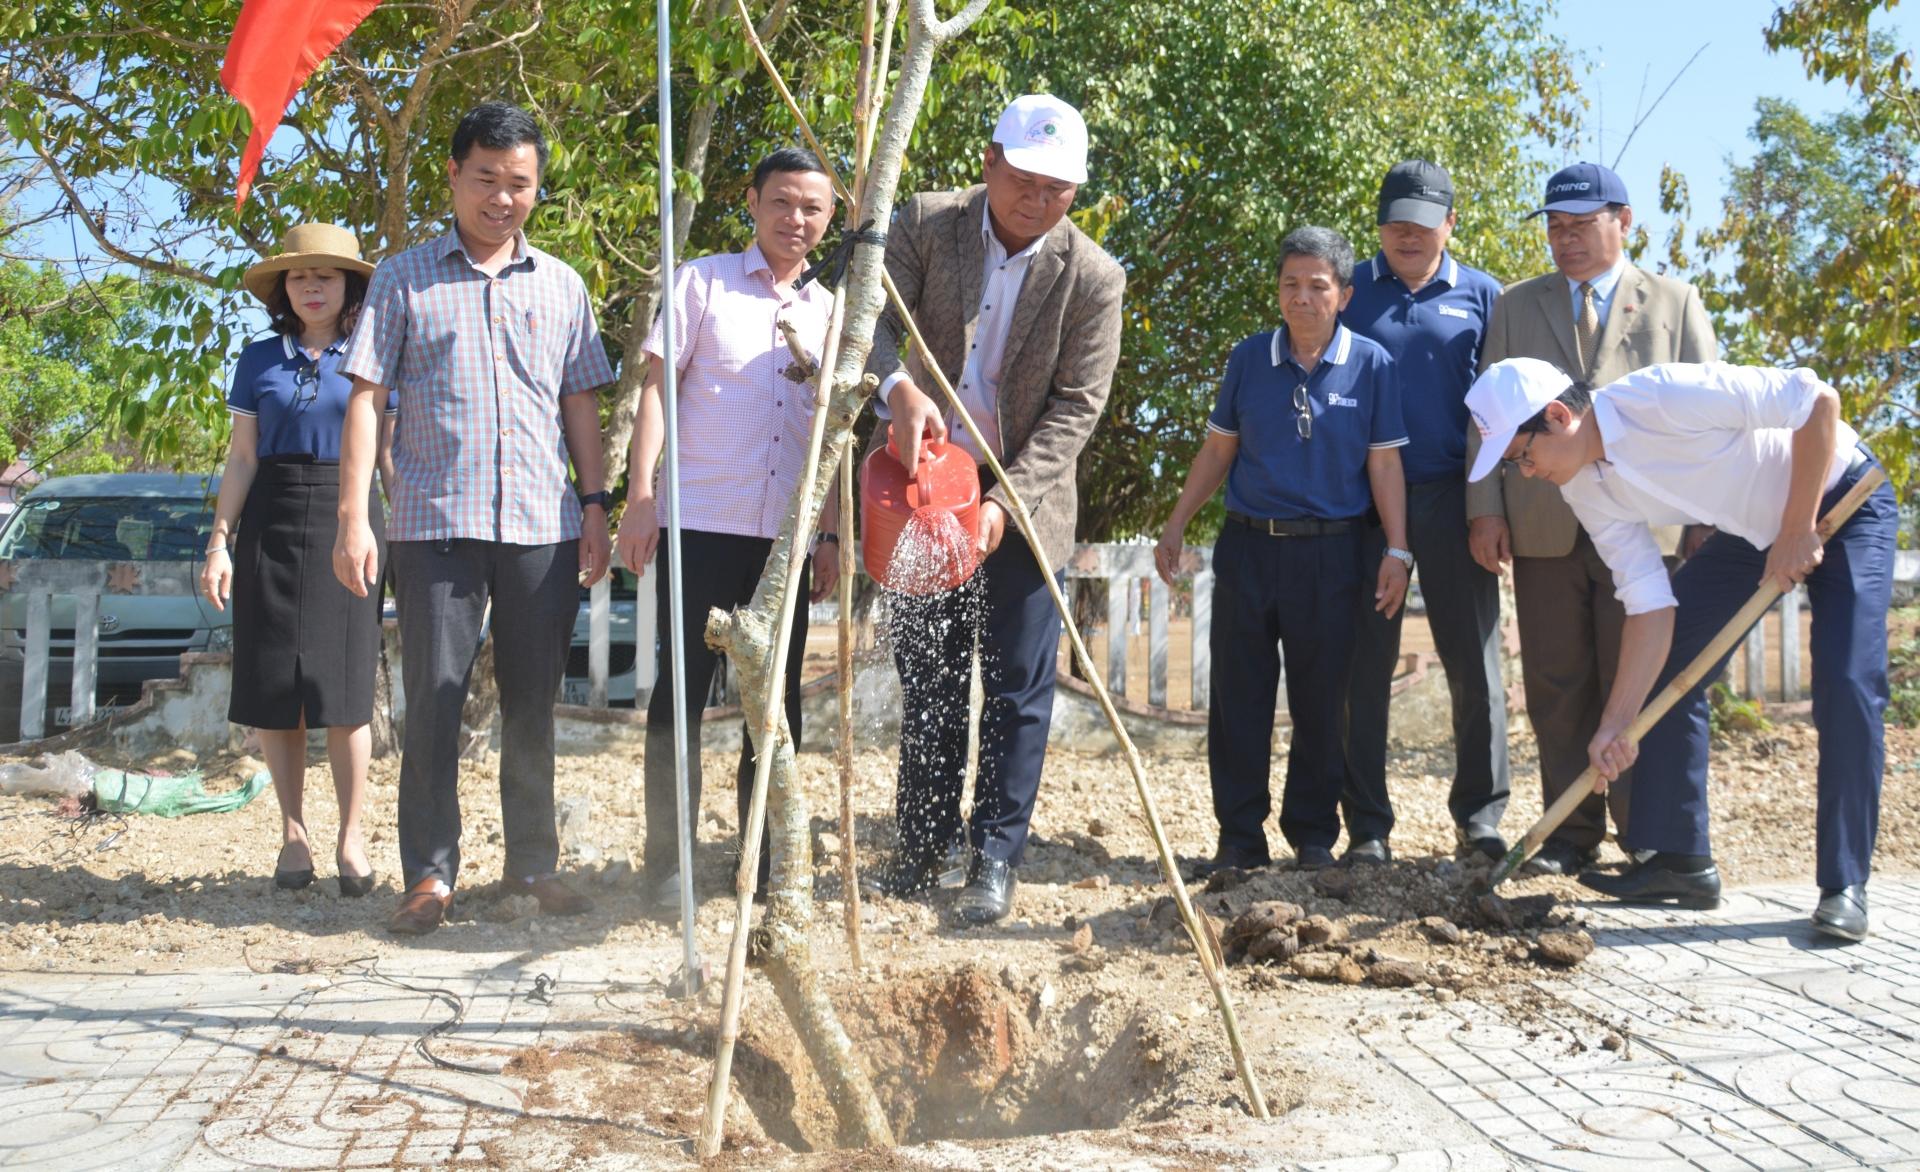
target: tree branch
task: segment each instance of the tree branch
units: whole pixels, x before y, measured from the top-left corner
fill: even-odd
[[[217,283],[206,273],[169,261],[161,261],[131,253],[108,238],[98,217],[86,211],[84,202],[63,168],[37,142],[30,145],[47,167],[50,175],[66,196],[73,216],[85,223],[89,233],[104,253],[116,260],[144,271],[165,275],[211,287]]]

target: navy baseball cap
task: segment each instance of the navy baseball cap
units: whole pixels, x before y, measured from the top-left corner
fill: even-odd
[[[1630,204],[1626,186],[1617,174],[1608,168],[1597,163],[1579,162],[1556,172],[1547,182],[1543,204],[1525,218],[1530,218],[1551,212],[1582,214],[1599,210],[1611,204]]]
[[[1443,166],[1423,160],[1408,160],[1395,165],[1386,173],[1379,192],[1376,223],[1382,225],[1393,222],[1412,222],[1429,229],[1441,227],[1453,205],[1455,196],[1450,177]]]

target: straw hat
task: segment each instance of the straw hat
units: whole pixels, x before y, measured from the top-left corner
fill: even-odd
[[[367,275],[372,273],[374,265],[362,259],[356,235],[344,228],[326,223],[306,223],[290,229],[283,238],[280,253],[252,265],[243,276],[243,286],[259,300],[266,304],[280,273],[296,268],[328,267]]]

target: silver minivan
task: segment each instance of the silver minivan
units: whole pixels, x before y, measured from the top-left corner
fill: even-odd
[[[0,526],[0,561],[46,559],[130,562],[201,560],[210,534],[218,477],[130,473],[69,476],[46,480],[21,497]],[[96,710],[103,713],[138,700],[145,680],[177,678],[182,654],[222,646],[230,636],[231,612],[217,610],[196,594],[168,596],[108,595],[101,602]],[[25,653],[26,598],[13,589],[0,598],[0,743],[17,740]],[[69,725],[75,600],[55,595],[52,607],[47,723],[49,733]]]

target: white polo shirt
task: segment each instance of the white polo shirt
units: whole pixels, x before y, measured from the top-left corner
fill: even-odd
[[[1793,431],[1804,424],[1824,383],[1812,372],[1723,364],[1670,363],[1646,367],[1595,391],[1592,421],[1599,427],[1608,458],[1582,468],[1561,491],[1612,572],[1617,596],[1630,616],[1676,605],[1665,566],[1649,526],[1707,523],[1764,549],[1775,541],[1788,492]],[[1846,471],[1859,438],[1853,428],[1840,421],[1822,491],[1830,490]]]

